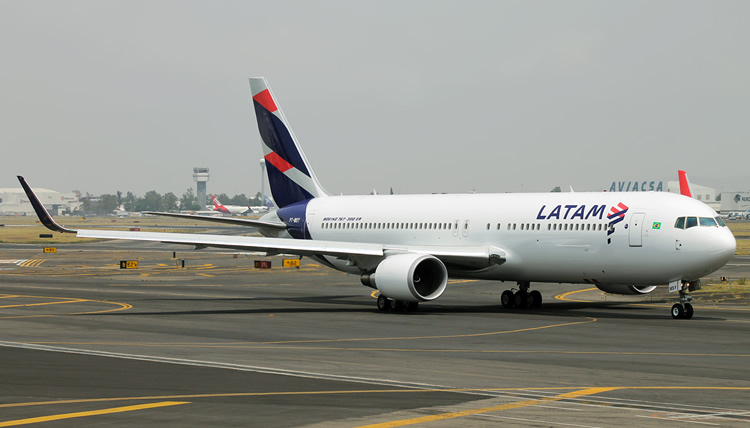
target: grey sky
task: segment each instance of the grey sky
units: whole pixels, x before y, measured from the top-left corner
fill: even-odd
[[[192,166],[210,167],[209,192],[253,194],[261,188],[258,161],[262,156],[247,77],[266,76],[322,184],[333,193],[387,192],[391,185],[398,193],[548,191],[555,186],[598,191],[616,180],[676,180],[676,169],[686,169],[693,182],[729,191],[750,189],[748,162],[750,79],[750,1],[389,1],[353,2],[103,1],[0,1],[0,112],[3,162],[0,187],[18,187],[15,175],[25,175],[33,186],[95,194],[129,190],[141,195],[150,190],[180,194],[192,186]]]

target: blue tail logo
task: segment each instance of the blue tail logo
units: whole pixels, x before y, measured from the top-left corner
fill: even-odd
[[[260,134],[262,139],[267,173],[273,198],[280,208],[316,197],[327,196],[321,185],[320,185],[290,128],[284,114],[280,109],[265,79],[261,78],[250,78],[253,101]]]

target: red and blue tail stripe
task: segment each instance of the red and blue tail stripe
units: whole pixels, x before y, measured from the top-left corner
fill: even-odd
[[[254,106],[260,134],[262,139],[267,172],[273,198],[280,208],[299,202],[326,195],[324,191],[318,182],[291,130],[286,119],[271,92],[265,78],[250,78]]]

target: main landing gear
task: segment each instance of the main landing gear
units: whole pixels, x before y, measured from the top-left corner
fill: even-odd
[[[520,308],[537,308],[541,306],[542,302],[542,294],[537,290],[529,291],[530,283],[526,281],[520,281],[517,283],[519,288],[517,291],[509,290],[505,290],[501,295],[501,303],[504,308],[511,308],[515,307]]]
[[[671,311],[672,318],[677,319],[690,319],[693,317],[694,311],[692,304],[688,302],[692,301],[692,297],[688,292],[701,289],[700,280],[690,282],[682,281],[679,292],[679,302],[672,306]]]
[[[384,312],[390,311],[413,312],[417,311],[420,302],[413,302],[403,301],[391,299],[381,294],[377,299],[377,307],[379,311]]]

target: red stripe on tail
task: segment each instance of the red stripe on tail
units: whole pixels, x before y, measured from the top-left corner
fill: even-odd
[[[265,156],[265,160],[270,163],[280,171],[285,172],[288,170],[293,168],[293,165],[292,165],[277,154],[274,151]]]
[[[278,110],[278,108],[275,103],[268,89],[265,89],[254,96],[253,99],[262,105],[267,110],[272,113]]]
[[[682,170],[678,170],[679,181],[680,189],[680,193],[685,196],[692,197],[692,194],[686,172]]]

